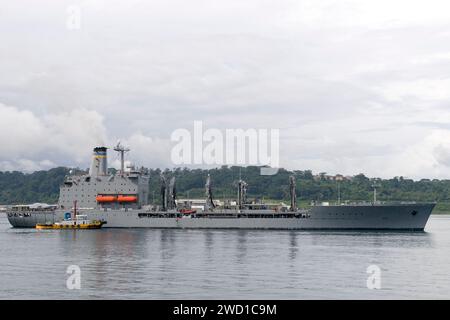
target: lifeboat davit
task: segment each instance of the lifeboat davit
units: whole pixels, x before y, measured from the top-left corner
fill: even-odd
[[[117,199],[118,203],[119,202],[134,203],[137,202],[137,196],[127,196],[119,195]]]
[[[102,203],[109,203],[118,201],[116,196],[108,195],[98,195],[96,198],[97,202]]]

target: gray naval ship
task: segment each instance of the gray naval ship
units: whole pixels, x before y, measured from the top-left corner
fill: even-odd
[[[314,205],[306,209],[297,208],[296,182],[294,177],[290,177],[290,206],[248,203],[247,198],[247,184],[241,179],[238,184],[237,200],[218,205],[218,201],[213,199],[211,177],[208,176],[205,187],[204,207],[200,208],[194,206],[192,200],[177,201],[175,179],[168,180],[162,175],[160,179],[161,185],[161,205],[149,204],[149,175],[147,170],[131,167],[126,169],[124,163],[124,154],[130,150],[119,144],[114,148],[121,156],[121,170],[114,174],[108,174],[107,147],[98,147],[94,149],[92,163],[88,174],[67,176],[60,189],[59,201],[57,205],[48,205],[42,204],[14,206],[6,211],[7,217],[13,227],[22,228],[32,228],[39,223],[57,222],[69,218],[74,211],[87,216],[91,219],[106,221],[104,228],[211,228],[234,229],[285,229],[322,230],[396,230],[423,231],[434,207],[434,203],[419,204],[415,203],[383,204],[376,201],[364,204],[324,205]]]

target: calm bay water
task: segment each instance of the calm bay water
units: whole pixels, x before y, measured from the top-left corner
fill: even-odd
[[[191,230],[111,229],[78,231],[41,231],[25,229],[12,229],[3,213],[0,218],[0,299],[246,299],[413,299],[450,298],[450,216],[432,216],[424,233],[393,232],[321,232],[285,231]],[[66,286],[68,265],[78,265],[81,269],[81,290],[69,290]],[[381,290],[368,290],[366,283],[369,276],[366,272],[369,265],[378,265],[381,269]]]

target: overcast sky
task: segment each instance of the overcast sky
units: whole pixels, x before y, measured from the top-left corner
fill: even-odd
[[[91,147],[100,144],[113,145],[119,138],[133,149],[129,156],[138,164],[153,167],[170,167],[170,133],[179,128],[192,129],[194,120],[202,120],[207,128],[280,128],[280,166],[292,169],[311,169],[316,172],[351,174],[363,173],[376,177],[450,178],[450,2],[446,0],[255,0],[55,1],[0,0],[0,170],[39,170],[61,165],[88,167]],[[81,9],[81,29],[67,28],[70,4]]]

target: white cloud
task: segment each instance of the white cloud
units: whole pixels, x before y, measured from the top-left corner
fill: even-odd
[[[383,28],[402,27],[406,25],[429,24],[448,22],[448,11],[450,8],[448,1],[444,0],[432,0],[428,1],[416,0],[397,0],[393,1],[387,0],[304,0],[302,1],[291,1],[295,9],[286,14],[290,21],[296,21],[309,27],[318,28],[353,27],[364,27]]]
[[[382,90],[386,99],[396,101],[402,101],[406,98],[417,98],[422,100],[443,101],[450,99],[450,78],[445,78],[443,79],[418,79],[410,81],[405,81],[388,83]]]
[[[7,170],[18,169],[28,171],[33,171],[43,168],[49,168],[62,160],[63,164],[71,164],[76,165],[85,164],[92,147],[104,143],[106,135],[102,117],[97,112],[80,109],[56,114],[46,114],[39,116],[30,111],[24,111],[14,107],[0,104],[0,142],[2,150],[0,157],[2,169]]]
[[[41,1],[39,6],[23,8],[27,1],[3,2],[0,15],[0,103],[1,119],[0,168],[46,168],[45,159],[60,165],[87,165],[91,146],[101,143],[111,144],[119,138],[131,146],[130,158],[146,166],[170,167],[169,134],[177,128],[191,128],[194,120],[202,120],[209,128],[281,128],[282,165],[293,168],[352,174],[362,172],[379,176],[397,175],[450,178],[445,162],[447,149],[438,143],[450,128],[450,97],[448,93],[450,65],[450,5],[444,0],[419,1],[357,0],[282,0],[216,1],[194,0],[187,5],[183,0],[155,1]],[[81,30],[66,29],[67,9],[68,5],[80,5],[82,16]],[[428,152],[423,157],[413,156],[420,151]]]

